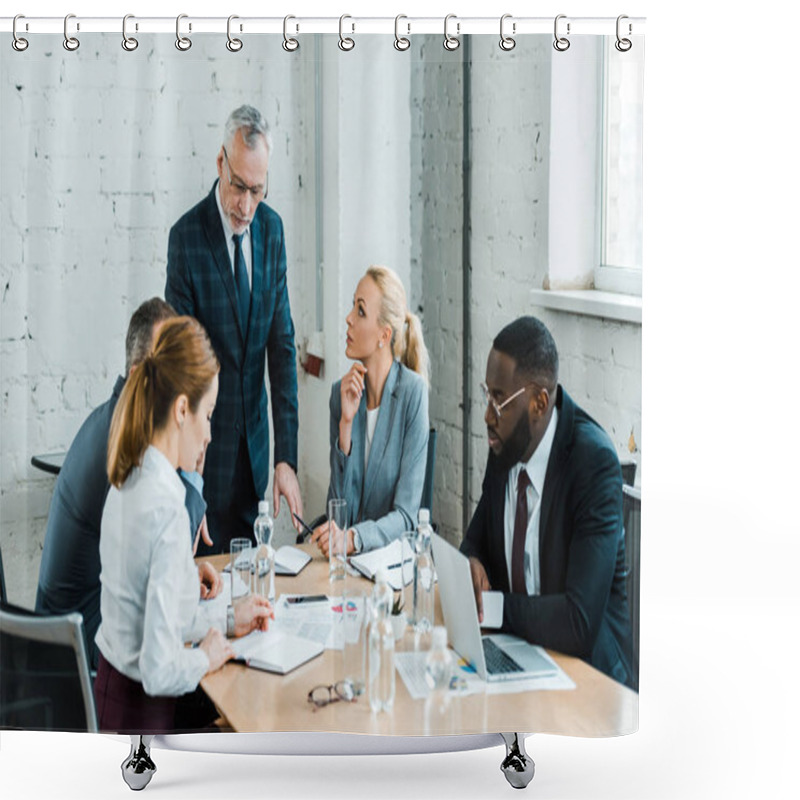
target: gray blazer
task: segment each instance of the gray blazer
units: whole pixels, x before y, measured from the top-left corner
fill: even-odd
[[[395,360],[386,380],[368,462],[365,469],[366,409],[366,391],[362,396],[360,405],[353,422],[350,454],[345,456],[339,448],[338,431],[341,412],[340,380],[332,386],[330,401],[330,457],[331,473],[328,498],[344,498],[347,502],[348,526],[357,529],[365,551],[386,545],[407,531],[415,529],[425,476],[429,425],[428,412],[428,389],[422,377]]]

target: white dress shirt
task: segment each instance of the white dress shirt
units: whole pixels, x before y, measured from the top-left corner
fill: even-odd
[[[184,642],[200,640],[212,625],[224,632],[226,628],[225,610],[214,619],[207,605],[201,603],[198,571],[192,556],[188,514],[185,507],[185,489],[176,471],[162,453],[151,444],[145,452],[141,466],[133,469],[121,489],[110,488],[102,515],[100,543],[101,575],[101,624],[96,636],[98,648],[109,663],[124,675],[142,684],[146,693],[152,696],[177,696],[194,690],[210,666],[207,657],[201,649],[186,649]]]
[[[236,284],[236,278],[234,266],[235,248],[233,238],[234,232],[227,217],[223,211],[219,190],[219,181],[215,189],[215,196],[218,210],[222,224],[230,260],[231,268],[234,279],[234,287]],[[249,284],[252,290],[252,247],[251,240],[250,227],[249,225],[243,233],[241,242],[242,254],[244,258]]]
[[[558,410],[554,407],[550,422],[542,439],[527,463],[519,462],[510,469],[505,492],[504,519],[505,549],[509,583],[512,587],[512,554],[516,511],[518,479],[521,471],[525,469],[531,484],[527,488],[528,522],[525,543],[525,582],[528,595],[537,595],[541,592],[539,554],[539,536],[541,504],[547,467],[557,424]]]
[[[366,422],[365,453],[365,472],[369,460],[369,456],[375,431],[377,424],[380,405],[374,409],[367,409],[366,413],[367,417]]]

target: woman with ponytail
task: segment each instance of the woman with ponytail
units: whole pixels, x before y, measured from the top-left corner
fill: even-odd
[[[234,654],[222,631],[239,636],[256,629],[266,630],[272,611],[266,600],[254,596],[226,610],[200,604],[198,573],[193,560],[189,518],[184,503],[185,488],[176,470],[193,470],[210,439],[210,420],[217,397],[219,364],[203,327],[191,317],[176,317],[163,323],[151,353],[130,373],[114,412],[109,437],[107,469],[111,486],[103,511],[100,540],[101,622],[96,638],[100,656],[94,688],[99,729],[119,732],[152,733],[190,727],[181,711],[197,714],[198,698],[179,704],[177,698],[196,691],[202,676],[221,667]],[[184,643],[201,640],[196,648],[186,648]]]
[[[415,527],[425,478],[428,434],[428,358],[418,317],[407,309],[405,289],[395,272],[384,266],[371,266],[357,285],[352,308],[347,317],[346,355],[355,362],[342,379],[333,385],[330,400],[330,454],[331,474],[327,499],[342,498],[347,501],[347,553],[360,552],[383,546]],[[316,529],[312,538],[325,556],[329,549],[329,527],[327,521]]]

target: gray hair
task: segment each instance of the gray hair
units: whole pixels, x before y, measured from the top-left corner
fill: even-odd
[[[231,113],[225,125],[224,144],[226,148],[230,148],[237,131],[241,130],[243,140],[246,146],[251,149],[256,147],[259,135],[264,138],[268,153],[272,151],[272,139],[268,124],[260,111],[250,105],[242,105]]]

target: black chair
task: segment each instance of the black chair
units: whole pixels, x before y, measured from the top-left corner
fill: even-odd
[[[422,496],[421,500],[420,507],[424,508],[428,508],[432,515],[433,488],[435,467],[436,451],[437,432],[435,428],[430,428],[427,449],[426,471],[424,479]],[[322,514],[314,519],[309,525],[313,530],[327,520],[327,514]],[[299,533],[296,538],[296,544],[302,544],[305,540],[305,534]],[[434,523],[434,529],[438,528]]]
[[[621,459],[621,466],[623,482],[629,486],[634,486],[637,467],[637,462],[631,458]]]
[[[420,507],[429,509],[432,519],[433,515],[432,509],[434,478],[436,454],[437,432],[435,428],[430,428],[428,440],[426,470]]]
[[[43,616],[4,602],[0,607],[0,728],[98,732],[96,713],[84,636],[82,614],[74,613],[58,616]]]
[[[7,600],[7,595],[4,574],[2,558],[2,551],[0,548],[0,603],[6,604]]]
[[[626,587],[629,604],[632,628],[632,648],[631,659],[635,688],[638,688],[640,628],[640,550],[641,528],[641,490],[627,485],[623,485],[623,518],[625,530],[626,560],[626,570],[627,574]]]

